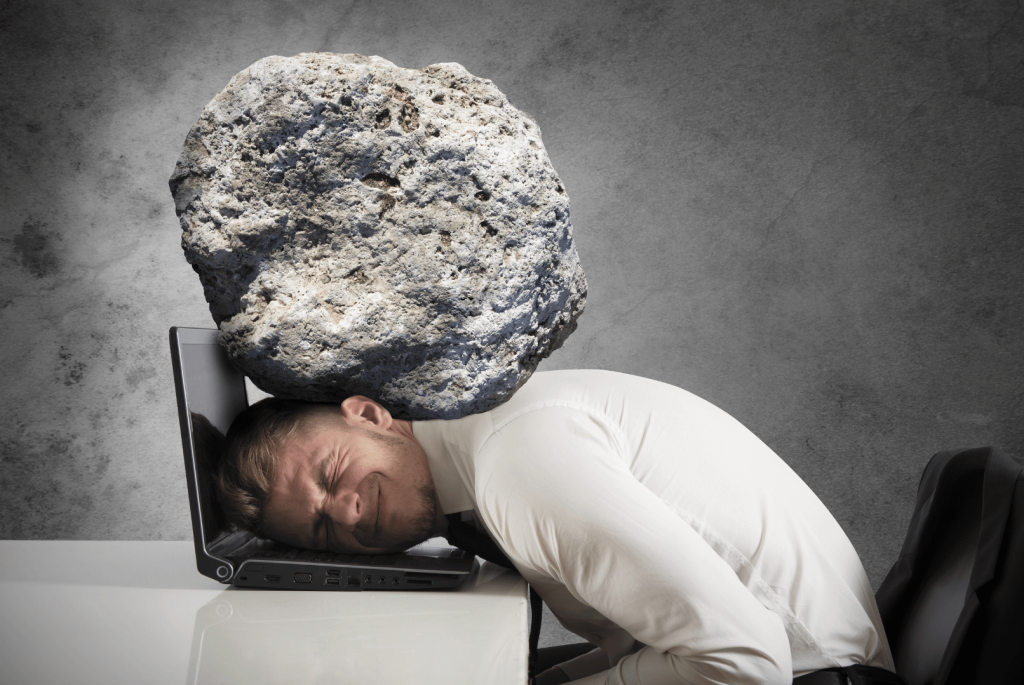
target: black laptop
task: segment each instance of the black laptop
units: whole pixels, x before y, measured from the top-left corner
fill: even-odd
[[[473,567],[474,558],[470,553],[431,540],[401,553],[370,556],[306,550],[283,545],[227,524],[218,506],[211,476],[219,457],[219,447],[234,417],[263,394],[234,367],[217,341],[217,330],[171,327],[169,336],[198,571],[202,574],[240,588],[266,588],[331,591],[392,590],[415,590],[456,587],[465,581]]]

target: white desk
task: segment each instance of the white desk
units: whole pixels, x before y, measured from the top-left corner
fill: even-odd
[[[271,683],[446,684],[525,685],[527,678],[528,607],[526,583],[518,575],[486,563],[458,590],[342,593],[236,590],[206,578],[196,571],[192,542],[0,541],[0,685],[116,683],[192,685],[196,683]]]

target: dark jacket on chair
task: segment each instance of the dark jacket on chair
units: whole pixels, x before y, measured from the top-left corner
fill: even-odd
[[[1021,463],[994,447],[939,452],[931,459],[922,476],[914,512],[901,555],[875,595],[898,672],[912,685],[1024,684],[1024,480]]]

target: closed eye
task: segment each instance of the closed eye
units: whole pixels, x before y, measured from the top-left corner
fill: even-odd
[[[330,540],[334,522],[326,512],[323,513],[323,526],[325,530],[324,538],[325,538],[324,549],[330,549]],[[340,478],[340,470],[335,470],[334,474],[329,483],[326,489],[328,498],[333,497],[337,487],[338,482]]]
[[[317,483],[321,490],[330,493],[333,489],[333,483],[336,482],[336,475],[334,470],[338,461],[338,453],[334,452],[326,458],[322,460],[317,479]]]
[[[324,506],[333,495],[336,488],[339,477],[336,467],[339,460],[338,452],[334,452],[322,460],[318,470],[317,481],[320,490],[325,493]],[[320,529],[324,530],[323,536],[324,540],[323,549],[328,549],[330,542],[330,533],[333,522],[326,511],[322,511],[318,517],[313,527],[313,541],[318,540],[320,536]]]
[[[341,476],[343,469],[337,467],[340,461],[340,460],[336,455],[332,461],[331,470],[331,478],[327,490],[330,495],[334,494]]]

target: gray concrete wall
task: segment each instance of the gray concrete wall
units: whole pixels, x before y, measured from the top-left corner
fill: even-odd
[[[0,538],[188,539],[190,530],[166,335],[169,325],[211,326],[199,281],[184,260],[167,183],[187,131],[208,101],[239,71],[263,56],[316,50],[377,54],[408,68],[452,60],[489,79],[540,122],[551,158],[572,198],[575,236],[591,289],[579,330],[542,368],[611,368],[678,384],[716,403],[750,426],[809,482],[848,532],[877,586],[895,557],[908,521],[920,472],[935,450],[992,443],[1024,455],[1024,303],[1022,297],[1024,190],[1024,15],[1014,1],[648,2],[377,2],[6,2],[0,10],[0,131],[2,137],[0,275],[3,383],[0,398]]]

